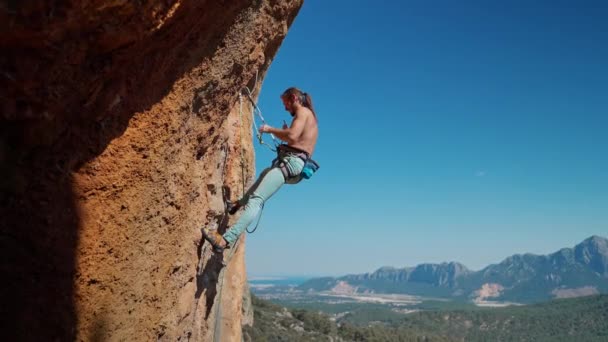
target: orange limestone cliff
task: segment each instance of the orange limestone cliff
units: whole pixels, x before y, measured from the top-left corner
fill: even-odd
[[[0,91],[1,105],[0,144],[0,252],[2,332],[5,340],[76,341],[241,341],[241,324],[252,321],[250,315],[243,315],[243,299],[246,286],[243,238],[228,263],[201,241],[201,226],[211,225],[224,229],[236,218],[224,216],[223,196],[236,199],[254,176],[254,155],[251,132],[251,112],[240,113],[238,91],[245,86],[259,91],[261,81],[303,1],[253,1],[157,0],[143,1],[109,0],[5,1],[0,6]]]

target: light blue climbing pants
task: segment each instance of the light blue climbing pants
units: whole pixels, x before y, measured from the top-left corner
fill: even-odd
[[[254,184],[252,185],[243,198],[239,200],[239,204],[245,205],[244,210],[238,221],[224,233],[223,237],[230,245],[234,245],[237,239],[259,214],[262,209],[264,204],[286,181],[281,169],[273,163],[273,166],[266,168],[260,175]],[[300,175],[304,166],[304,162],[301,158],[294,156],[287,156],[282,158],[290,175]]]

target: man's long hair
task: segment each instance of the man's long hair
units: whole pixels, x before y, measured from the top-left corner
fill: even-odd
[[[315,118],[316,119],[317,119],[315,111],[313,107],[312,99],[310,95],[306,93],[295,87],[291,87],[287,89],[286,89],[281,96],[283,99],[283,97],[287,97],[291,98],[291,95],[295,95],[298,100],[299,98],[299,100],[303,106],[308,108],[313,114]]]

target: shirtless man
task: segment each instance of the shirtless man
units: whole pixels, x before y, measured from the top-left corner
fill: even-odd
[[[229,213],[234,213],[243,205],[245,209],[239,220],[222,235],[215,230],[203,228],[203,237],[213,245],[215,252],[221,252],[225,248],[234,244],[238,238],[257,216],[265,203],[283,184],[299,182],[306,160],[310,159],[314,151],[318,136],[317,118],[313,108],[311,96],[293,87],[287,89],[281,96],[286,111],[290,113],[293,119],[290,127],[284,124],[282,129],[275,128],[264,124],[258,129],[262,133],[271,133],[288,144],[279,145],[277,158],[273,161],[272,165],[263,171],[244,197],[235,203],[229,203]]]

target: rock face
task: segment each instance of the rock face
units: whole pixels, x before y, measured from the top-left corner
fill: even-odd
[[[221,256],[212,254],[207,244],[201,243],[200,227],[212,224],[222,230],[230,223],[223,215],[223,197],[237,198],[254,175],[250,112],[240,115],[238,91],[245,85],[258,91],[263,76],[295,17],[303,1],[233,1],[155,0],[142,2],[119,0],[56,1],[26,0],[0,3],[0,92],[2,115],[0,129],[0,270],[2,277],[0,314],[5,325],[3,334],[13,340],[210,340],[221,326],[221,340],[240,340],[243,292],[245,288],[244,241],[240,241],[220,283]],[[222,303],[215,303],[221,292]]]

